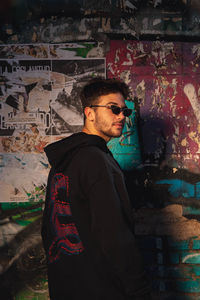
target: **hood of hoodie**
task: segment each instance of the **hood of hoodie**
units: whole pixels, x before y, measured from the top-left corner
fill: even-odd
[[[79,132],[72,135],[68,137],[48,145],[44,149],[45,152],[49,161],[50,165],[55,168],[62,168],[63,161],[66,168],[66,161],[70,162],[73,156],[80,148],[88,146],[94,146],[99,147],[103,151],[111,154],[109,149],[107,147],[106,143],[104,139],[96,135],[90,135],[83,132]]]

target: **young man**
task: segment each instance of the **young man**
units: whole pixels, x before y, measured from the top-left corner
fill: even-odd
[[[43,219],[42,235],[48,263],[48,277],[50,297],[53,300],[76,300],[80,299],[95,300],[150,300],[149,289],[145,276],[140,256],[133,233],[131,211],[130,204],[122,172],[106,145],[110,138],[117,137],[121,135],[125,120],[132,112],[125,105],[124,99],[128,96],[128,87],[123,83],[116,80],[99,78],[88,83],[81,92],[81,99],[84,112],[84,126],[82,131],[62,140],[49,145],[44,149],[52,166],[49,176],[47,189],[46,202]]]

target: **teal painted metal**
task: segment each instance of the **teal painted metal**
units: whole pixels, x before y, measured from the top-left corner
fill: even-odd
[[[180,259],[179,254],[180,253],[175,252],[171,253],[173,252],[169,253],[169,259],[172,264],[179,264]]]
[[[200,279],[196,279],[194,280],[176,280],[175,284],[174,285],[176,291],[178,291],[188,293],[200,293]]]
[[[200,264],[200,253],[190,252],[183,252],[181,256],[182,263],[189,264]]]
[[[131,170],[137,167],[141,164],[141,156],[139,143],[137,126],[136,122],[135,107],[134,103],[130,101],[125,100],[127,107],[133,109],[133,111],[132,115],[128,118],[127,119],[125,125],[123,129],[122,136],[118,138],[114,138],[109,141],[108,146],[108,147],[113,154],[114,157],[117,161],[123,170]]]
[[[188,250],[189,248],[189,240],[181,241],[174,241],[170,238],[168,238],[168,243],[169,247],[174,249],[181,250]]]
[[[149,242],[148,248],[149,250],[148,255],[144,256],[148,272],[152,278],[152,289],[162,294],[160,299],[171,300],[200,300],[200,248],[200,239],[197,237],[193,237],[187,240],[181,241],[176,241],[169,237],[159,237],[163,246],[163,248],[159,252],[156,243],[157,237],[152,236],[150,237],[146,237],[140,238],[140,246],[143,246],[142,249],[146,249],[145,245]],[[196,249],[191,250],[193,246]]]
[[[194,215],[200,215],[200,209],[198,208],[196,208],[188,206],[189,207],[183,207],[183,215],[185,215],[185,216],[189,214]]]
[[[163,264],[164,261],[163,254],[164,253],[161,252],[157,253],[157,263],[159,264]]]
[[[153,290],[157,290],[161,292],[165,292],[166,291],[166,287],[165,282],[164,280],[156,279],[158,280],[153,280],[152,283],[152,288]]]
[[[193,266],[187,267],[191,269],[192,276],[193,275],[200,276],[200,268],[197,264],[197,266]]]
[[[200,250],[200,240],[193,240],[193,244],[192,248],[195,250]]]
[[[179,279],[183,278],[187,279],[191,279],[195,276],[200,276],[200,267],[198,266],[186,266],[188,265],[171,266],[161,265],[163,266],[159,266],[157,272],[158,276],[164,278],[170,278]]]
[[[200,295],[198,294],[192,295],[188,295],[180,294],[182,295],[173,294],[168,296],[167,296],[163,298],[160,299],[165,300],[163,299],[168,300],[200,300]]]

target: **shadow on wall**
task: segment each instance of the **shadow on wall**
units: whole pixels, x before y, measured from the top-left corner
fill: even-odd
[[[135,165],[130,169],[124,169],[125,176],[127,181],[128,188],[133,205],[133,207],[144,206],[145,204],[142,199],[146,198],[147,206],[154,207],[163,207],[170,203],[172,198],[174,203],[184,203],[186,205],[198,207],[198,200],[200,197],[199,184],[200,180],[199,176],[200,170],[200,160],[198,154],[194,152],[198,150],[194,143],[188,144],[186,149],[183,144],[188,137],[185,133],[177,134],[175,126],[170,120],[164,120],[157,118],[150,118],[145,115],[137,119],[138,137],[139,135],[139,147],[141,154],[141,164]],[[185,124],[183,121],[179,121],[179,127],[184,131]],[[133,197],[136,192],[139,198]],[[164,198],[159,196],[164,192]],[[134,188],[132,186],[133,182],[135,183]],[[136,158],[138,157],[138,153],[136,153]],[[180,202],[180,198],[182,198],[182,202]],[[146,192],[148,197],[145,197]],[[133,155],[130,150],[131,155]]]
[[[154,293],[154,299],[159,300],[192,300],[200,298],[200,282],[199,278],[200,246],[200,179],[199,172],[192,172],[188,170],[184,164],[184,156],[188,152],[173,153],[172,139],[167,139],[165,133],[168,125],[162,120],[158,119],[152,120],[145,116],[145,120],[140,120],[139,130],[140,144],[142,152],[143,163],[137,168],[130,171],[124,171],[128,189],[132,204],[134,215],[135,231],[144,259],[146,269],[152,281],[152,285]]]

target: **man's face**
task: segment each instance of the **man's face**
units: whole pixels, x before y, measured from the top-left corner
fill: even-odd
[[[125,117],[121,111],[119,115],[114,114],[111,109],[110,109],[106,107],[97,107],[96,109],[95,107],[95,112],[94,127],[96,131],[96,134],[100,136],[106,140],[107,143],[112,137],[117,137],[121,136],[125,121]],[[99,97],[98,105],[109,105],[107,106],[115,105],[121,108],[126,107],[125,102],[123,97],[122,94],[118,93],[110,93],[112,94],[104,95]]]

